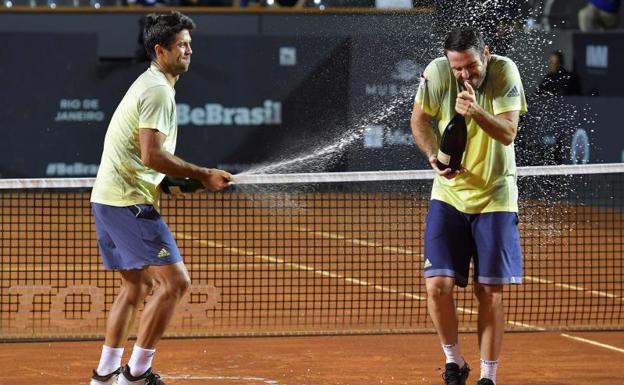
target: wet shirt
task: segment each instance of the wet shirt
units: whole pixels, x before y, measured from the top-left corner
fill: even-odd
[[[152,66],[139,76],[130,87],[115,111],[107,130],[101,162],[91,196],[92,202],[121,207],[139,204],[150,204],[159,207],[160,190],[158,186],[164,175],[143,165],[139,139],[139,128],[148,128],[157,130],[166,136],[163,146],[164,150],[173,154],[176,146],[177,130],[175,91],[164,75],[156,66]]]
[[[468,171],[451,180],[436,175],[433,185],[431,198],[445,202],[466,213],[481,213],[503,211],[518,212],[515,155],[513,143],[507,146],[491,138],[474,120],[466,118],[468,137],[462,164]],[[523,88],[518,69],[513,61],[503,56],[491,55],[487,67],[486,77],[480,88],[475,90],[475,96],[478,104],[487,111],[495,115],[512,111],[526,112],[526,102]],[[447,124],[455,114],[455,102],[457,95],[461,91],[446,57],[442,57],[433,60],[425,69],[416,96],[415,101],[424,112],[437,120],[437,128],[441,135]]]

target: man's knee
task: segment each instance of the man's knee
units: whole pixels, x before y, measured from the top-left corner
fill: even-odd
[[[151,277],[147,277],[147,278],[142,281],[144,282],[141,282],[141,286],[140,288],[142,297],[144,298],[152,292],[154,286],[154,282],[152,278]]]
[[[184,275],[180,277],[180,278],[176,283],[177,289],[179,293],[180,298],[181,297],[188,292],[189,288],[190,290],[191,282],[190,278],[188,275]]]
[[[434,277],[432,278],[427,278],[426,283],[427,292],[428,298],[434,301],[444,297],[451,296],[453,293],[454,286],[454,282],[452,278],[448,277]]]
[[[135,305],[139,304],[150,294],[152,290],[153,284],[151,280],[147,281],[135,282],[123,282],[121,289],[121,293],[128,303]]]
[[[479,304],[493,306],[501,305],[503,300],[503,285],[491,285],[475,284],[474,291],[475,296]]]
[[[178,300],[184,296],[189,289],[191,284],[190,277],[186,274],[179,274],[172,277],[168,277],[165,281],[160,284],[161,289],[165,291],[167,295],[177,298]]]

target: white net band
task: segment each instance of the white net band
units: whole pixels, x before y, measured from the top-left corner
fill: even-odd
[[[433,170],[406,170],[404,171],[379,171],[357,172],[307,173],[277,174],[263,174],[243,173],[234,175],[233,184],[241,185],[258,184],[280,184],[357,182],[411,180],[428,180],[434,178]],[[608,164],[562,165],[552,166],[526,166],[517,168],[519,177],[547,175],[569,175],[624,173],[624,163],[610,163]],[[62,178],[36,179],[0,179],[0,189],[22,189],[89,188],[93,186],[95,178]]]

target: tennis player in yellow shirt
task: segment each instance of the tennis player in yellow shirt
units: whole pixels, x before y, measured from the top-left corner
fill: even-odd
[[[467,287],[470,261],[473,261],[474,293],[478,303],[478,338],[481,360],[481,374],[477,385],[495,385],[504,328],[503,285],[522,283],[522,263],[518,229],[516,171],[514,145],[520,114],[527,112],[524,92],[518,69],[511,59],[490,53],[480,33],[468,27],[451,31],[444,42],[444,56],[433,60],[425,69],[416,95],[411,120],[411,126],[416,145],[425,154],[436,172],[426,222],[424,252],[424,270],[428,299],[428,310],[441,341],[446,358],[444,385],[465,385],[470,369],[462,356],[458,340],[458,319],[454,299],[454,286]],[[434,117],[440,134],[456,113],[463,115],[467,122],[468,138],[461,171],[441,170],[437,167],[437,144],[431,122]]]
[[[152,368],[152,362],[158,343],[174,313],[176,306],[189,287],[190,278],[172,234],[159,213],[160,183],[166,174],[181,177],[190,177],[200,180],[207,189],[214,191],[225,189],[232,176],[225,171],[198,166],[174,155],[177,136],[176,104],[174,87],[179,77],[189,69],[192,51],[190,34],[196,25],[190,18],[178,12],[160,15],[152,14],[147,16],[143,33],[146,51],[152,59],[150,67],[132,84],[114,112],[106,134],[101,162],[91,196],[98,244],[105,269],[118,271],[122,286],[109,312],[104,343],[99,363],[90,381],[90,385],[165,385]],[[143,310],[135,344],[127,366],[121,368],[121,360],[125,343],[138,311],[146,296],[152,294]]]

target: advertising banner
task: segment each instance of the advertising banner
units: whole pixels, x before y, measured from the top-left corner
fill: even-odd
[[[220,167],[232,172],[239,172],[264,166],[264,172],[296,172],[325,171],[337,165],[327,163],[323,156],[315,156],[315,152],[332,136],[332,132],[340,129],[337,124],[347,121],[348,99],[349,40],[345,39],[276,37],[207,37],[193,40],[194,53],[190,71],[181,78],[177,92],[179,135],[178,153],[190,161]],[[283,166],[274,166],[282,161]]]
[[[348,155],[349,169],[355,171],[405,169],[420,169],[429,167],[427,160],[416,147],[411,133],[410,120],[413,102],[421,75],[425,67],[436,55],[437,51],[425,40],[412,39],[405,36],[391,35],[384,37],[383,42],[376,36],[360,36],[353,39],[353,50],[351,68],[351,129],[358,134],[358,139]]]
[[[611,32],[609,33],[577,33],[573,35],[575,68],[581,78],[582,84],[583,94],[590,96],[624,96],[624,80],[618,71],[624,66],[624,33],[618,32]]]
[[[191,71],[182,75],[176,86],[179,130],[177,154],[190,161],[212,167],[220,167],[236,172],[309,152],[337,123],[347,121],[349,43],[347,39],[275,37],[223,37],[194,35]],[[2,33],[0,38],[4,43],[0,49],[0,81],[3,86],[3,107],[0,111],[0,126],[6,138],[0,142],[0,176],[4,178],[17,177],[64,177],[93,176],[97,172],[106,128],[114,110],[134,79],[149,66],[148,62],[138,63],[130,61],[100,62],[96,60],[96,36],[87,34],[20,34]],[[313,165],[310,161],[286,165],[288,169],[303,171],[310,169],[324,171],[327,164]],[[49,52],[43,61],[40,52]]]
[[[28,177],[86,175],[93,175],[97,168],[105,126],[110,116],[111,106],[114,95],[105,95],[99,92],[96,57],[96,36],[87,34],[67,34],[1,33],[0,39],[3,43],[0,47],[0,83],[2,87],[2,107],[0,111],[0,128],[4,136],[0,143],[0,176],[5,177]]]

